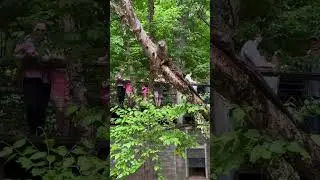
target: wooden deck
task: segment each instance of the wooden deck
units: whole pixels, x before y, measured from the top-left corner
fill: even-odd
[[[306,72],[278,72],[271,69],[263,68],[257,68],[257,71],[261,73],[264,76],[268,76],[273,77],[271,76],[276,76],[299,79],[312,80],[319,80],[320,82],[320,73]]]

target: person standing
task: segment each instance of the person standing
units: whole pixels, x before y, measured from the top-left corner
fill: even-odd
[[[128,105],[131,107],[133,104],[133,90],[132,85],[130,80],[125,80],[124,84],[125,90],[125,94],[127,98]]]
[[[119,105],[122,106],[124,102],[125,96],[125,92],[124,81],[123,77],[124,69],[121,69],[119,73],[117,73],[116,77],[117,93]]]
[[[147,100],[149,92],[149,89],[147,85],[143,84],[142,89],[142,93],[144,101],[145,100]]]
[[[162,102],[162,96],[161,92],[160,87],[155,87],[154,90],[154,98],[156,106],[159,106],[157,107],[161,106]]]
[[[51,89],[51,85],[49,81],[48,72],[40,66],[39,66],[37,62],[48,59],[48,56],[45,55],[46,50],[50,49],[51,45],[48,40],[47,35],[47,23],[39,21],[35,23],[33,29],[32,33],[28,35],[20,42],[18,42],[14,51],[14,56],[22,61],[22,66],[21,70],[23,75],[22,85],[23,91],[23,99],[25,104],[26,110],[26,116],[27,120],[30,130],[31,135],[39,135],[37,128],[45,126],[46,115],[46,111],[50,97]]]
[[[101,84],[101,100],[103,105],[107,105],[108,102],[109,104],[109,90],[108,83],[107,81],[103,81]]]
[[[68,136],[70,132],[70,122],[67,118],[66,114],[66,110],[67,102],[71,99],[70,96],[70,84],[68,75],[66,71],[66,68],[57,68],[55,69],[51,69],[50,73],[51,85],[52,87],[51,92],[51,96],[54,103],[56,107],[56,127],[57,135],[60,136]]]

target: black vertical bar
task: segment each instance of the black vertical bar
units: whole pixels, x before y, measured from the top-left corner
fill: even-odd
[[[106,81],[108,82],[107,87],[109,93],[108,96],[108,100],[106,104],[106,117],[105,119],[107,123],[107,127],[109,128],[109,132],[110,132],[110,92],[110,2],[108,1],[106,1],[106,6],[104,10],[105,12],[105,24],[106,30],[105,45],[107,57],[106,76]],[[110,133],[107,134],[109,134],[109,137],[107,137],[108,148],[108,152],[107,159],[110,163]],[[108,173],[110,178],[110,167]]]

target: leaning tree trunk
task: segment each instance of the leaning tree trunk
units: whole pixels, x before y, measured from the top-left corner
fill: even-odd
[[[159,63],[161,62],[161,58],[157,56],[157,45],[150,38],[144,30],[140,22],[136,16],[132,6],[130,0],[122,0],[119,6],[112,2],[110,2],[112,7],[121,18],[121,22],[127,24],[133,32],[138,42],[144,49],[149,58],[150,58],[153,65],[160,64],[159,71],[168,82],[173,85],[176,89],[189,97],[189,101],[193,103],[202,105],[206,107],[201,113],[204,118],[209,122],[209,111],[206,105],[202,99],[199,95],[187,81],[181,76],[182,72],[174,67],[169,65]],[[170,59],[169,55],[166,55],[165,59]]]
[[[274,139],[283,139],[300,142],[306,149],[310,153],[311,159],[303,159],[299,157],[292,157],[281,160],[281,162],[287,162],[301,174],[305,175],[308,179],[313,180],[320,179],[320,170],[319,166],[320,162],[320,147],[313,141],[309,135],[298,129],[294,123],[294,118],[282,104],[260,74],[254,68],[249,66],[236,55],[232,43],[231,37],[227,34],[212,29],[212,52],[213,64],[212,70],[214,81],[214,87],[216,91],[231,102],[245,106],[249,105],[255,108],[249,113],[251,122],[258,130],[269,135]]]
[[[151,39],[155,38],[152,30],[153,25],[152,25],[154,14],[154,6],[155,0],[148,0],[148,9],[149,13],[148,16],[149,30]],[[154,90],[154,81],[157,76],[157,72],[155,68],[153,62],[152,64],[152,60],[150,60],[149,63],[149,83],[148,81],[149,92],[153,92]]]

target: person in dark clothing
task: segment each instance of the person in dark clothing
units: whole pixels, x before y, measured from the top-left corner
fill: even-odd
[[[30,128],[31,134],[36,135],[37,133],[37,129],[38,127],[42,127],[45,125],[46,115],[45,115],[49,100],[50,100],[51,86],[49,83],[43,83],[41,79],[39,78],[24,78],[23,83],[23,88],[24,102],[26,107],[26,111],[27,121]]]
[[[23,82],[22,84],[24,101],[26,108],[26,115],[28,124],[32,135],[37,135],[37,128],[44,126],[46,118],[45,114],[47,109],[50,98],[51,88],[49,81],[48,73],[43,69],[34,63],[35,62],[42,59],[48,59],[48,56],[45,56],[43,52],[44,52],[49,48],[48,44],[49,44],[46,38],[47,26],[44,22],[39,22],[35,24],[35,25],[32,33],[24,38],[22,42],[17,43],[17,45],[14,51],[14,56],[22,61]]]
[[[122,68],[119,73],[116,76],[117,92],[118,99],[120,107],[121,106],[122,106],[124,102],[126,93],[125,92],[124,82],[123,75],[124,70]]]
[[[107,81],[103,81],[101,84],[101,100],[103,105],[107,105],[107,104],[109,101],[109,88],[108,83]]]

